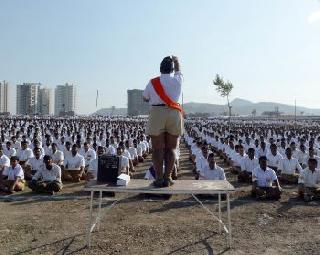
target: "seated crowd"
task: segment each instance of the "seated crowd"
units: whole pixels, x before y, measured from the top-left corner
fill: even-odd
[[[133,119],[108,119],[100,117],[91,118],[55,118],[39,119],[15,118],[3,120],[0,126],[0,190],[10,193],[23,190],[26,186],[35,192],[43,192],[53,194],[62,190],[64,182],[79,182],[83,180],[96,180],[98,168],[98,156],[105,155],[116,155],[120,157],[120,172],[132,175],[135,171],[135,166],[144,161],[151,151],[150,137],[145,136],[145,120]],[[215,161],[219,157],[230,170],[227,174],[235,174],[239,183],[250,183],[252,187],[252,195],[257,198],[277,199],[281,197],[282,189],[280,185],[297,185],[297,192],[299,196],[307,201],[320,197],[320,141],[320,129],[318,125],[301,124],[296,127],[286,122],[234,122],[229,126],[222,120],[187,120],[185,124],[185,133],[182,139],[187,145],[190,151],[190,159],[193,163],[195,179],[200,180],[226,180],[225,170]],[[177,159],[174,168],[172,178],[177,179],[179,168],[179,147],[176,151]],[[146,172],[145,179],[153,180],[155,175],[152,165]]]
[[[64,119],[60,118],[38,119],[34,118],[30,119],[25,118],[21,119],[15,118],[3,120],[0,126],[1,139],[0,148],[0,191],[11,193],[24,190],[27,185],[34,192],[43,192],[53,194],[61,190],[64,182],[78,182],[85,180],[96,179],[98,166],[97,156],[105,154],[119,156],[121,172],[130,175],[135,171],[135,166],[144,161],[150,152],[151,148],[150,138],[144,134],[145,121],[137,119],[108,119],[100,117],[90,118],[70,118]]]
[[[297,189],[299,196],[307,201],[320,197],[320,165],[319,157],[320,153],[320,128],[311,128],[303,125],[294,129],[286,124],[278,123],[233,123],[229,130],[226,123],[219,121],[209,121],[189,120],[186,124],[186,130],[184,138],[190,150],[190,159],[194,164],[195,179],[221,180],[225,179],[224,169],[216,165],[214,158],[215,155],[222,160],[227,167],[230,168],[230,173],[237,175],[237,179],[239,183],[250,183],[252,186],[252,195],[257,198],[280,199],[282,190],[280,184],[287,185],[297,185]]]

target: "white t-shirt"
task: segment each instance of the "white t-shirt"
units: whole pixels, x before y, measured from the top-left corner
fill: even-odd
[[[241,171],[243,171],[252,172],[257,166],[258,168],[259,162],[258,164],[258,159],[254,157],[252,160],[248,157],[250,156],[247,156],[243,158],[241,164]]]
[[[33,157],[33,153],[31,149],[29,148],[24,149],[26,150],[19,149],[18,154],[19,160],[22,161],[26,161],[31,158]]]
[[[305,169],[301,171],[298,182],[300,184],[304,184],[305,187],[320,187],[320,169],[316,169],[313,173],[308,167]]]
[[[302,169],[302,168],[299,163],[297,159],[293,158],[290,159],[290,160],[287,158],[285,158],[280,161],[278,169],[281,170],[281,173],[288,174],[294,174],[297,170],[300,173]]]
[[[4,147],[3,148],[3,152],[6,156],[10,158],[11,156],[15,156],[16,154],[16,149],[11,147],[9,150],[6,146]]]
[[[85,160],[83,156],[78,153],[74,156],[72,155],[65,158],[64,163],[65,168],[66,166],[66,170],[80,170],[81,167],[85,167]]]
[[[130,147],[126,150],[128,150],[130,154],[132,159],[134,159],[138,157],[137,150],[137,149],[133,147]]]
[[[108,146],[110,147],[106,148],[106,154],[109,155],[116,155],[116,149],[112,146]]]
[[[16,180],[17,177],[20,177],[22,181],[24,178],[24,173],[22,167],[21,168],[20,164],[17,164],[15,168],[12,168],[12,166],[6,167],[4,168],[6,169],[4,169],[2,174],[6,176],[8,176],[8,180]]]
[[[52,156],[51,154],[52,159],[55,164],[63,164],[64,156],[63,152],[59,150],[56,150],[54,154],[52,151]]]
[[[93,180],[96,180],[97,179],[98,165],[98,158],[94,159],[93,159],[90,161],[88,170],[91,174],[92,172],[93,178]]]
[[[127,167],[128,169],[129,167],[129,158],[128,158],[125,156],[121,156],[120,169],[120,171],[125,171]]]
[[[37,171],[41,168],[44,163],[43,162],[43,156],[40,156],[38,160],[36,157],[32,158],[28,161],[28,165],[30,165],[32,170],[37,170]]]
[[[57,165],[53,163],[52,165],[52,169],[50,170],[48,170],[44,163],[40,169],[36,172],[32,179],[35,180],[37,180],[41,178],[44,181],[56,181],[61,182],[61,168]]]
[[[96,152],[91,148],[89,148],[86,152],[84,148],[81,148],[80,153],[85,159],[85,164],[88,165],[89,165],[89,164],[91,160],[96,158]]]
[[[211,169],[209,165],[206,165],[200,172],[200,180],[226,180],[225,173],[224,174],[224,169],[216,165],[214,169]]]
[[[259,187],[272,187],[272,185],[273,181],[277,180],[277,176],[275,172],[275,171],[270,168],[267,167],[266,171],[262,170],[260,166],[256,168],[255,168],[252,173],[252,181],[257,181],[258,188]]]
[[[283,158],[279,152],[276,152],[278,153],[274,156],[271,152],[267,154],[267,163],[269,167],[276,167],[276,168],[278,167],[280,162]]]
[[[3,154],[0,158],[0,166],[1,168],[5,167],[9,167],[10,165],[10,160],[7,156]]]

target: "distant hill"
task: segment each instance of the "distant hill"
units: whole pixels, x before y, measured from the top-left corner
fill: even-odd
[[[107,116],[116,115],[126,116],[127,114],[127,108],[103,108],[99,110],[92,114],[93,115]]]
[[[293,115],[295,111],[295,107],[292,105],[288,105],[279,103],[271,102],[264,102],[254,103],[250,101],[238,98],[235,98],[230,104],[232,107],[232,113],[240,115],[250,115],[255,108],[256,114],[259,115],[266,111],[275,111],[276,108],[278,108],[278,111],[284,114],[289,115]],[[219,115],[225,113],[227,113],[228,109],[226,105],[222,105],[202,103],[196,103],[192,102],[184,104],[184,107],[187,113],[208,113],[212,115]],[[320,115],[320,109],[314,109],[298,106],[297,107],[297,116],[302,114],[307,115]]]
[[[271,102],[264,102],[254,103],[250,101],[243,99],[239,98],[235,98],[231,103],[232,109],[232,114],[243,115],[250,115],[255,108],[256,112],[256,115],[260,115],[264,112],[269,111],[274,111],[277,107],[279,112],[288,115],[293,115],[295,111],[295,107],[292,105],[288,105],[279,103]],[[207,103],[202,103],[190,102],[184,104],[184,108],[186,113],[208,113],[211,115],[218,115],[227,114],[228,110],[226,105],[213,104]],[[315,109],[297,106],[297,115],[320,115],[320,109]],[[112,111],[112,108],[105,108],[98,110],[95,114],[106,116],[111,115]],[[113,114],[114,115],[127,115],[127,108],[115,108]]]

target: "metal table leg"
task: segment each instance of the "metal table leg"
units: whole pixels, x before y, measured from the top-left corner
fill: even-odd
[[[229,192],[227,192],[227,206],[228,222],[228,234],[229,238],[228,243],[230,249],[232,246],[232,237],[231,222],[230,207],[230,201]]]
[[[218,196],[218,206],[219,220],[219,234],[221,234],[221,221],[222,223],[221,216],[221,193],[219,193]]]
[[[102,190],[100,190],[99,193],[99,202],[98,217],[97,228],[98,232],[100,230],[101,220],[101,213],[102,197]]]
[[[90,202],[90,207],[89,218],[89,222],[87,232],[87,247],[91,248],[91,231],[92,219],[92,215],[93,203],[94,191],[91,191]]]

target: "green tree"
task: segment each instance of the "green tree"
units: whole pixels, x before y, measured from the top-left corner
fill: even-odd
[[[220,95],[221,97],[225,97],[227,98],[227,102],[229,113],[229,124],[230,126],[231,116],[231,110],[232,106],[230,104],[229,97],[233,88],[233,84],[229,81],[224,81],[224,79],[218,74],[216,74],[216,76],[214,80],[213,81],[213,85],[214,85],[216,90]]]

